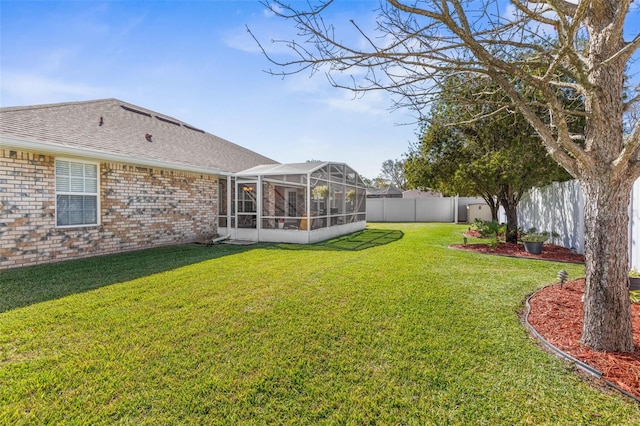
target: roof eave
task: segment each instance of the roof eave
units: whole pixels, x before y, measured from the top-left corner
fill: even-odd
[[[90,159],[123,163],[180,171],[228,176],[233,174],[231,172],[203,167],[180,164],[156,160],[138,158],[120,154],[88,149],[84,148],[71,147],[54,143],[37,141],[0,134],[0,146],[3,148],[14,148],[23,149],[41,152],[48,154],[63,155],[79,157]]]

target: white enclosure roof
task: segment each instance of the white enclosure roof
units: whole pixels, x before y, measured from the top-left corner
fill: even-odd
[[[322,180],[337,182],[347,182],[359,187],[365,187],[363,180],[356,171],[345,163],[329,162],[307,162],[303,163],[277,164],[268,164],[256,166],[234,174],[241,178],[255,178],[261,176],[284,176],[301,175],[318,178]]]
[[[330,164],[336,164],[345,165],[342,163],[316,162],[307,162],[303,163],[275,164],[269,164],[261,165],[236,173],[237,176],[275,175],[294,174],[307,174]]]

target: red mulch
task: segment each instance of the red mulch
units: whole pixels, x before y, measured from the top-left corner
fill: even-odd
[[[640,398],[640,304],[632,304],[632,323],[635,354],[621,353],[595,352],[580,343],[583,319],[583,311],[582,296],[584,292],[584,279],[578,279],[564,284],[562,290],[559,284],[549,286],[536,293],[530,300],[529,323],[549,342],[564,352],[602,372],[604,379]],[[545,260],[584,263],[584,257],[560,246],[545,243],[541,255],[532,255],[526,252],[521,244],[500,243],[495,249],[484,243],[480,244],[453,245],[454,248],[492,254]]]
[[[574,253],[570,250],[561,246],[545,243],[541,254],[537,255],[531,254],[526,252],[522,244],[500,242],[496,248],[492,248],[488,243],[460,244],[452,245],[451,247],[459,249],[498,255],[516,257],[524,257],[533,259],[558,261],[576,263],[584,263],[584,257],[582,254]]]
[[[558,284],[549,286],[541,290],[530,299],[530,306],[529,323],[549,342],[564,352],[602,372],[603,378],[634,395],[640,398],[640,304],[632,304],[632,317],[633,337],[635,345],[635,353],[621,353],[596,352],[579,343],[582,330],[583,312],[582,296],[584,292],[584,278],[563,284],[563,288]]]

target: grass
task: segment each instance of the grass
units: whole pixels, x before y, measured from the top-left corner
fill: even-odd
[[[370,224],[370,230],[317,245],[191,246],[172,247],[0,272],[0,290],[3,300],[0,328],[0,424],[409,424],[489,424],[640,424],[640,409],[619,395],[600,392],[580,379],[572,367],[540,349],[521,327],[517,314],[527,294],[554,281],[558,271],[565,268],[573,278],[584,274],[581,266],[499,257],[448,249],[447,245],[460,242],[464,227],[450,224]]]

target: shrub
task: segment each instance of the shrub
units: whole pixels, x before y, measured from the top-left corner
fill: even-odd
[[[521,242],[540,242],[544,243],[551,237],[555,238],[560,235],[554,232],[551,233],[547,231],[539,231],[535,228],[531,228],[526,232],[521,235]]]
[[[482,238],[490,238],[499,236],[504,234],[505,230],[505,225],[500,223],[496,221],[485,221],[480,219],[476,219],[474,225],[475,229],[479,232]]]

